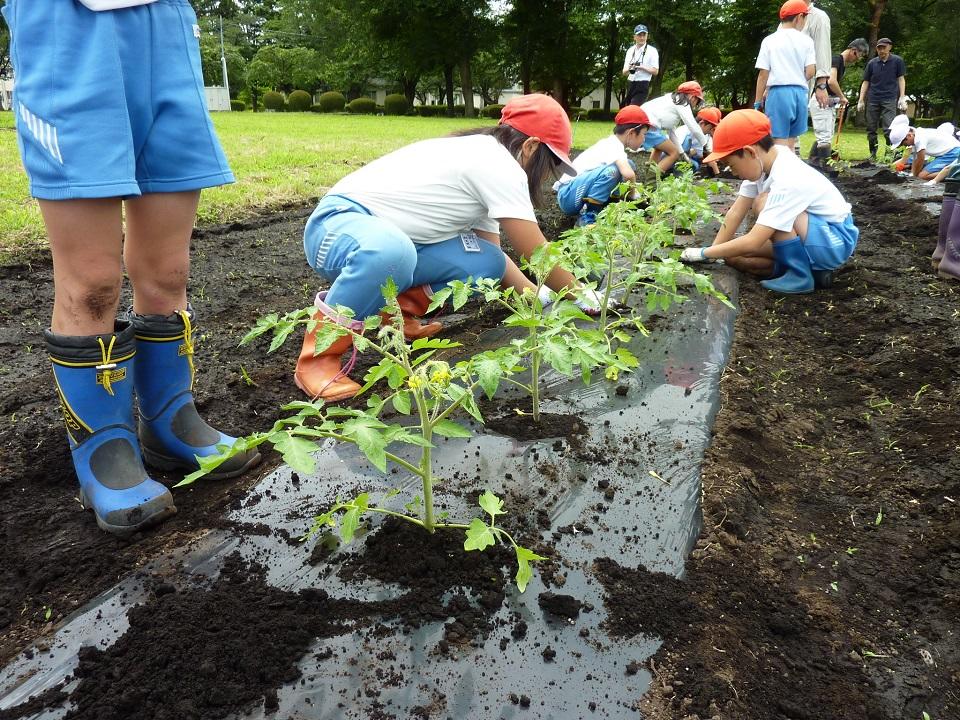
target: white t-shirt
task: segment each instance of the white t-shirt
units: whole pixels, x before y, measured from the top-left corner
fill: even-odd
[[[738,195],[753,199],[763,192],[769,192],[764,208],[757,218],[757,224],[783,231],[791,231],[797,217],[804,211],[821,217],[830,222],[843,222],[851,211],[851,205],[845,200],[840,192],[825,176],[796,156],[794,152],[783,146],[775,145],[776,157],[769,174],[761,184],[754,181],[742,181]]]
[[[595,143],[576,157],[572,163],[579,175],[601,166],[605,166],[620,160],[627,160],[626,148],[616,135],[612,134]],[[572,180],[573,176],[565,174],[554,184],[554,189]]]
[[[925,128],[915,128],[915,136],[913,148],[916,153],[923,149],[929,157],[938,157],[948,153],[960,146],[960,142],[952,135],[946,132],[942,132],[937,129]]]
[[[140,5],[151,4],[157,0],[79,0],[82,4],[91,10],[98,11],[112,10],[126,8]]]
[[[702,145],[706,145],[706,138],[695,118],[691,108],[688,104],[677,105],[673,100],[671,92],[643,103],[641,107],[656,126],[656,131],[667,132],[674,143],[679,143],[675,129],[681,125],[685,126],[696,141]]]
[[[374,215],[392,222],[417,243],[428,244],[444,241],[464,232],[478,230],[499,233],[498,217],[536,221],[525,172],[505,147],[488,134],[425,140],[411,144],[373,161],[343,178],[328,193],[342,195],[363,205]]]
[[[701,144],[696,138],[692,138],[690,146],[690,150],[700,157],[704,157],[712,151],[712,137],[706,134],[706,144]],[[676,134],[678,141],[678,147],[682,148],[683,144],[687,137],[691,135],[686,126],[681,126],[676,129]]]
[[[654,67],[659,69],[659,57],[657,49],[646,42],[643,47],[639,47],[635,44],[630,47],[626,54],[623,69],[625,71],[629,69],[630,65],[637,63],[650,67]],[[628,75],[628,81],[649,81],[653,77],[651,73],[644,71],[638,71]]]
[[[793,28],[780,28],[776,31],[763,39],[755,68],[769,71],[767,86],[799,85],[805,88],[809,85],[805,72],[806,66],[817,64],[814,43],[810,37]]]

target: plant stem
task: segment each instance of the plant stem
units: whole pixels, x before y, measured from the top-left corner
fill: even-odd
[[[535,422],[539,423],[540,417],[540,396],[539,392],[540,356],[538,334],[536,327],[530,329],[531,345],[533,349],[531,356],[531,376],[530,391],[532,407],[532,414]]]

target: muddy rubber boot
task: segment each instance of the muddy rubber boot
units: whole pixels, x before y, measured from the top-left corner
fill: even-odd
[[[319,321],[313,331],[306,332],[294,375],[295,384],[313,400],[321,399],[327,402],[336,402],[354,397],[362,387],[347,376],[354,364],[356,355],[352,335],[346,334],[337,338],[327,347],[317,351],[316,344],[318,330],[329,325],[341,325],[359,332],[363,330],[364,324],[339,315],[324,302],[326,292],[318,293],[315,303],[317,309],[313,317]],[[341,356],[349,350],[353,351],[346,367],[341,367]]]
[[[938,230],[938,242],[931,258],[932,269],[937,270],[945,251],[947,234],[955,205],[957,193],[960,186],[960,176],[954,177],[956,170],[946,180]]]
[[[198,415],[192,391],[195,373],[194,360],[194,328],[192,311],[189,307],[167,316],[128,313],[136,334],[137,360],[135,368],[135,383],[139,409],[139,437],[147,464],[158,469],[195,471],[199,468],[196,458],[220,454],[217,445],[231,446],[236,439],[211,427]],[[260,461],[260,452],[252,450],[237,454],[208,474],[211,479],[225,479],[241,475]]]
[[[774,242],[773,247],[775,262],[784,268],[784,273],[775,278],[761,281],[761,285],[768,290],[788,294],[804,294],[812,292],[814,288],[814,283],[808,255],[799,236],[787,240]]]
[[[99,528],[118,535],[127,535],[159,522],[177,512],[170,490],[149,477],[144,467],[133,423],[134,372],[136,349],[133,326],[126,322],[117,322],[114,333],[91,336],[62,336],[47,330],[44,334],[53,369],[53,376],[80,487],[80,502],[84,508],[93,510]]]
[[[597,216],[604,206],[600,204],[587,201],[585,201],[575,222],[574,227],[585,227],[596,223]]]
[[[937,275],[942,278],[960,280],[960,203],[955,202],[946,234],[944,253],[937,268]]]
[[[828,289],[832,288],[833,279],[834,275],[834,271],[830,270],[811,270],[815,289]]]
[[[443,327],[440,322],[421,323],[419,318],[426,313],[431,301],[428,294],[429,286],[423,285],[409,289],[397,295],[397,299],[403,318],[404,337],[408,341],[431,336],[440,331]],[[381,315],[385,323],[389,321],[392,316],[384,311]]]

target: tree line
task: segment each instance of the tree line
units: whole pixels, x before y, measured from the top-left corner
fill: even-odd
[[[193,0],[199,18],[204,76],[207,84],[222,84],[220,33],[221,21],[231,95],[255,106],[263,90],[341,91],[350,99],[369,93],[377,82],[389,92],[402,92],[410,104],[435,97],[453,113],[455,92],[463,92],[466,113],[475,115],[474,92],[487,104],[496,104],[505,89],[519,83],[525,92],[546,90],[566,106],[573,106],[594,89],[602,88],[604,109],[623,97],[625,85],[621,70],[634,25],[641,22],[650,27],[650,42],[660,51],[661,73],[653,82],[652,94],[664,91],[689,78],[702,82],[711,100],[722,107],[737,108],[750,104],[756,76],[754,64],[761,39],[775,29],[780,0],[642,0],[627,4],[610,0]],[[960,117],[960,0],[824,0],[817,4],[832,17],[832,47],[839,52],[852,38],[866,37],[872,47],[879,36],[889,37],[907,65],[907,89],[924,115]],[[0,76],[10,69],[9,33],[5,25],[0,30]],[[861,72],[854,70],[846,76],[850,89],[859,84]]]

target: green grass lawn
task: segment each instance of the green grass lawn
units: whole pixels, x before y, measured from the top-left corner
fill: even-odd
[[[404,117],[260,113],[215,113],[212,117],[237,180],[235,184],[205,191],[200,199],[199,224],[226,222],[246,217],[256,210],[269,209],[292,203],[301,203],[321,195],[341,177],[373,159],[416,140],[441,136],[459,129],[494,124],[492,120]],[[12,113],[0,112],[0,253],[45,242],[38,205],[29,196],[27,179],[20,163]],[[582,150],[611,131],[611,123],[581,121],[574,124],[574,147]],[[864,132],[845,128],[841,140],[841,153],[845,160],[864,159],[869,154]],[[800,140],[805,154],[813,140],[811,131]]]

